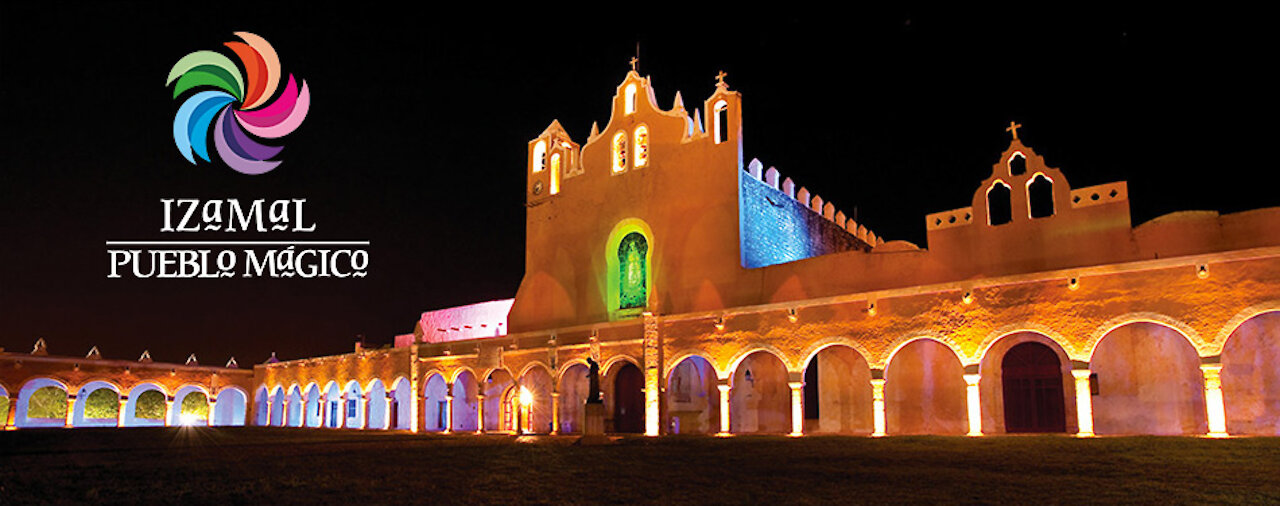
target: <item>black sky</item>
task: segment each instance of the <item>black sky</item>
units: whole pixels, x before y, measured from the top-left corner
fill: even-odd
[[[639,42],[641,73],[652,76],[660,105],[669,108],[678,89],[691,110],[710,94],[719,69],[744,97],[745,157],[757,157],[844,209],[884,237],[924,243],[924,214],[965,206],[1009,139],[1002,128],[1012,119],[1024,124],[1020,136],[1079,187],[1128,179],[1134,224],[1177,210],[1208,209],[1229,212],[1276,205],[1268,130],[1250,128],[1274,111],[1273,42],[1257,13],[1096,10],[974,12],[901,9],[836,14],[798,9],[723,15],[653,7],[639,16],[565,14],[567,9],[515,13],[423,14],[368,2],[338,7],[210,3],[180,7],[110,3],[62,4],[0,5],[0,93],[4,114],[0,156],[0,348],[21,352],[42,336],[55,354],[82,354],[97,344],[108,358],[133,358],[147,348],[158,361],[180,361],[193,351],[206,363],[261,362],[274,350],[284,359],[345,352],[359,333],[375,346],[409,330],[422,310],[513,296],[523,271],[523,197],[525,144],[556,117],[582,143],[593,121],[607,123],[610,98]],[[305,198],[318,230],[307,239],[371,240],[371,275],[360,280],[107,280],[106,240],[302,238],[295,235],[229,234],[173,236],[160,233],[160,198]],[[313,105],[304,125],[284,141],[283,166],[261,177],[242,176],[216,163],[192,166],[180,157],[169,134],[176,103],[163,83],[170,66],[189,51],[220,48],[237,30],[257,33],[275,45],[285,69],[310,83]]]

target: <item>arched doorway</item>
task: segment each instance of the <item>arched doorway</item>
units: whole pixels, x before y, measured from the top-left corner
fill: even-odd
[[[585,402],[589,388],[589,370],[587,366],[581,363],[575,363],[564,370],[561,374],[559,384],[559,419],[560,425],[558,429],[561,434],[581,433],[585,414]]]
[[[473,373],[468,370],[463,370],[456,375],[452,388],[452,393],[454,397],[453,416],[453,431],[458,432],[468,432],[478,430],[477,421],[478,399],[477,381]]]
[[[667,381],[667,403],[668,429],[671,434],[713,434],[719,431],[720,407],[717,373],[710,362],[701,356],[694,355],[685,358],[672,368]]]
[[[1001,364],[1004,412],[1006,433],[1066,432],[1065,402],[1061,369],[1062,365],[1055,352],[1047,346],[1033,342],[1025,342],[1013,346],[1005,355]]]
[[[806,367],[804,381],[804,433],[809,434],[870,434],[873,430],[873,400],[870,369],[865,359],[854,349],[843,345],[835,345],[824,348],[813,356]]]
[[[1280,312],[1269,312],[1249,319],[1235,329],[1225,342],[1221,356],[1222,369],[1221,383],[1224,399],[1227,429],[1230,434],[1280,436],[1280,365],[1280,316]]]
[[[1098,392],[1093,398],[1094,429],[1097,434],[1135,434],[1180,435],[1203,434],[1207,431],[1203,376],[1200,367],[1200,358],[1191,343],[1180,333],[1171,327],[1149,322],[1137,322],[1123,325],[1108,332],[1095,347],[1090,362],[1091,371],[1096,375]]]
[[[967,392],[963,365],[950,347],[932,339],[917,339],[903,346],[891,358],[887,368],[884,389],[887,432],[892,435],[915,434],[965,434],[968,428],[966,396]]]
[[[756,351],[745,357],[736,367],[731,380],[730,401],[730,432],[734,434],[759,433],[786,433],[791,431],[791,418],[789,376],[785,363],[777,356],[767,351]]]
[[[622,365],[615,376],[614,389],[615,400],[614,405],[614,431],[620,433],[644,433],[644,383],[643,374],[637,366],[628,362]]]

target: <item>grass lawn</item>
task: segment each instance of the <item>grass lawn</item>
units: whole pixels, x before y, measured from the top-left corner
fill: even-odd
[[[395,502],[430,503],[948,503],[1062,504],[1127,503],[1280,503],[1280,438],[1207,439],[1146,437],[1078,439],[1066,437],[894,437],[879,439],[845,437],[625,438],[608,447],[577,447],[569,437],[447,436],[394,433],[270,428],[141,428],[129,429],[24,430],[0,433],[0,503],[175,503],[179,502],[388,504]]]

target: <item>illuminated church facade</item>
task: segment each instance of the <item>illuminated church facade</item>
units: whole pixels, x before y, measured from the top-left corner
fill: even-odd
[[[1125,182],[1078,188],[1017,137],[1019,125],[1010,124],[1012,140],[974,191],[971,206],[926,215],[927,247],[882,238],[806,187],[743,155],[742,98],[719,77],[716,90],[690,113],[678,93],[670,109],[659,107],[651,81],[632,70],[617,88],[607,125],[593,128],[581,144],[555,121],[528,144],[525,275],[514,298],[428,312],[392,348],[256,365],[251,372],[225,368],[187,376],[213,403],[220,390],[200,375],[214,375],[242,398],[218,424],[400,429],[418,432],[571,434],[582,431],[588,357],[599,362],[607,428],[619,434],[851,434],[855,435],[1053,433],[1075,434],[1280,435],[1280,209],[1270,208],[1226,215],[1204,211],[1176,212],[1133,227]],[[63,387],[71,414],[91,381],[112,385],[119,399],[148,380],[130,372],[79,373],[83,367],[12,367],[35,359],[25,354],[0,353],[0,386],[9,399],[8,426],[59,425],[26,417],[32,387]],[[183,382],[167,378],[161,388],[172,408]]]

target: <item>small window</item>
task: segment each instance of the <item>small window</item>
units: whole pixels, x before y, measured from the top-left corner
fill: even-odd
[[[545,142],[540,140],[535,145],[533,151],[531,163],[532,163],[532,173],[538,173],[544,170],[545,166],[545,159],[547,147]]]
[[[718,144],[728,140],[728,123],[727,102],[721,100],[715,104],[713,108],[714,114],[713,122],[714,120],[715,143]]]
[[[635,167],[639,168],[647,166],[648,152],[648,132],[646,126],[642,125],[635,129],[633,142],[635,147]]]
[[[997,181],[987,192],[987,201],[988,221],[990,225],[1001,225],[1010,222],[1012,218],[1011,205],[1011,188],[1001,181]]]
[[[1008,166],[1011,176],[1016,176],[1024,174],[1026,171],[1026,158],[1019,152],[1015,152],[1008,161]]]
[[[1041,173],[1037,173],[1028,183],[1027,188],[1029,211],[1030,218],[1039,218],[1052,216],[1055,211],[1053,192],[1053,183],[1048,177]]]
[[[559,188],[561,168],[561,156],[558,152],[551,156],[550,163],[550,168],[551,172],[550,177],[550,182],[549,193],[553,195],[559,193]]]
[[[348,399],[346,405],[346,414],[347,418],[355,418],[357,415],[357,399]]]
[[[637,90],[635,84],[630,84],[626,87],[625,94],[625,114],[631,114],[635,112],[636,108],[636,96]]]
[[[625,132],[618,132],[613,139],[613,157],[612,168],[615,173],[625,170],[627,166],[627,136]]]

